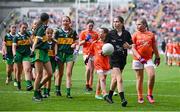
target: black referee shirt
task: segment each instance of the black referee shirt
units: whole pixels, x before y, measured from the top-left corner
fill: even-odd
[[[108,35],[106,41],[106,43],[111,43],[114,47],[114,52],[111,56],[111,57],[118,56],[118,57],[121,56],[125,56],[126,58],[127,54],[127,49],[125,49],[123,48],[123,44],[126,42],[131,45],[132,43],[131,37],[130,33],[126,30],[122,30],[122,34],[119,36],[116,30],[111,30]]]

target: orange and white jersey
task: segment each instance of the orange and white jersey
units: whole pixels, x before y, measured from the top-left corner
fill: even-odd
[[[173,53],[174,57],[180,57],[180,45],[177,43],[176,42],[173,46]]]
[[[172,57],[173,53],[173,43],[167,43],[166,48],[166,52],[168,57]]]
[[[136,32],[132,35],[133,44],[135,44],[135,48],[141,57],[147,60],[151,59],[153,54],[153,46],[157,45],[156,44],[155,41],[155,37],[153,33],[149,31],[143,32],[138,31]],[[137,57],[134,56],[134,59],[137,60],[138,60]]]
[[[94,64],[95,68],[97,71],[100,70],[106,71],[110,70],[109,57],[107,56],[103,56],[101,55],[102,49],[102,47],[104,43],[101,41],[95,41],[95,43],[94,41],[90,47],[89,51],[90,55],[94,55]]]
[[[80,38],[79,36],[80,40],[80,41],[85,40],[88,34],[91,36],[91,39],[83,44],[83,54],[86,55],[88,54],[89,48],[93,41],[97,40],[98,38],[98,33],[96,31],[92,31],[84,30],[80,33]]]

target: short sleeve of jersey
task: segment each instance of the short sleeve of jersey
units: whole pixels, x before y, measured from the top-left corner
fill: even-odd
[[[79,39],[76,31],[75,30],[73,34],[74,40],[78,40]]]
[[[85,32],[83,30],[80,34],[79,39],[80,37],[80,41],[84,40],[85,38]]]
[[[127,40],[128,44],[132,45],[131,44],[133,43],[132,40],[131,36],[129,32],[127,32],[126,42]]]
[[[34,35],[32,34],[34,33],[30,30],[26,32],[28,36]]]
[[[108,33],[106,37],[104,42],[107,43],[111,42],[110,41],[110,34]]]
[[[3,41],[6,42],[7,40],[6,41],[7,37],[7,33],[3,38]]]
[[[58,35],[59,33],[57,28],[55,31],[54,29],[54,38],[57,39],[58,37]]]
[[[135,32],[132,36],[132,41],[135,45],[136,43],[136,34]]]

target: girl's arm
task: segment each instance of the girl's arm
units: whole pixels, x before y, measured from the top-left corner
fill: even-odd
[[[16,54],[16,45],[17,47],[16,43],[13,43],[12,48],[12,52],[14,57]]]
[[[58,50],[58,46],[56,42],[55,44],[54,51],[55,51],[55,55],[56,57]]]
[[[155,41],[155,36],[153,34],[153,38],[152,43],[153,41],[152,46],[153,52],[155,53],[155,57],[158,58],[160,58],[159,53],[157,48],[156,39]]]
[[[133,54],[136,58],[140,59],[141,57],[135,48],[136,48],[136,45],[134,44],[132,44],[132,52]]]
[[[7,53],[6,46],[6,42],[4,40],[2,43],[2,55],[8,54]]]
[[[34,52],[36,44],[37,44],[38,40],[39,39],[35,37],[32,47],[31,51]]]
[[[160,58],[159,53],[157,47],[157,45],[155,43],[152,47],[155,54],[156,58]]]

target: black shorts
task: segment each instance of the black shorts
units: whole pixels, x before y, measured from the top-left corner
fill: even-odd
[[[119,70],[123,70],[126,64],[126,62],[127,56],[116,56],[114,57],[110,57],[110,62],[111,68],[116,67],[121,69]]]

